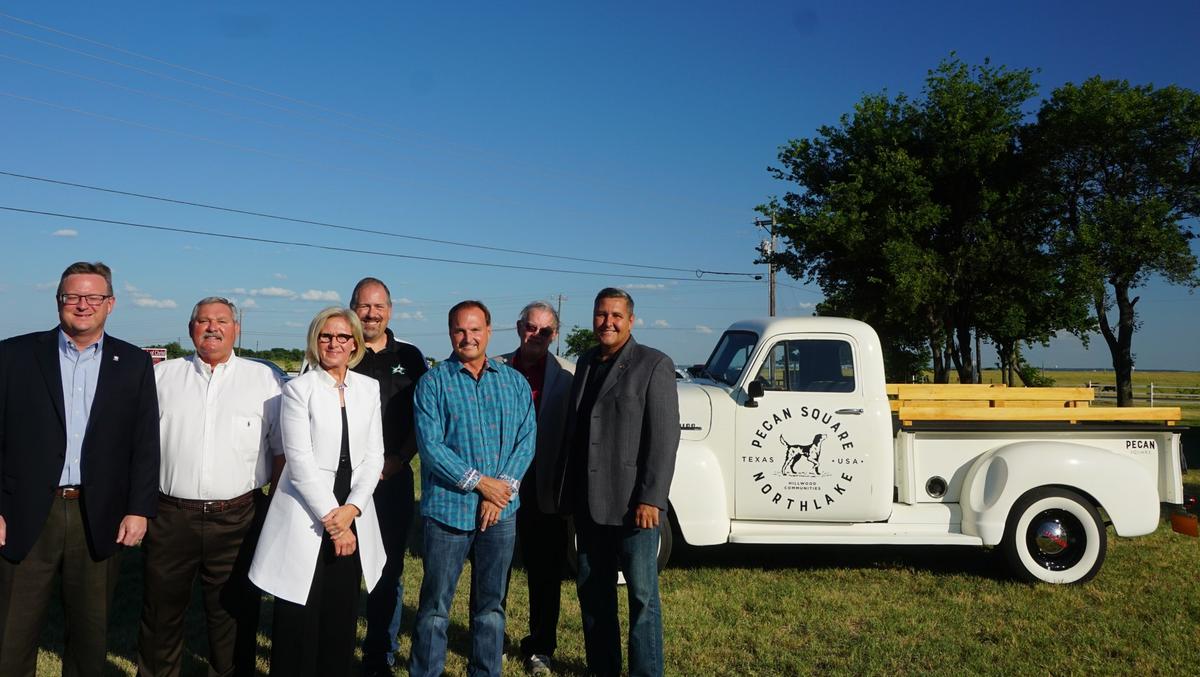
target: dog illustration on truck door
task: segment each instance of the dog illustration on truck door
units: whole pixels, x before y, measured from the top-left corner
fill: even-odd
[[[813,473],[819,475],[819,469],[822,441],[828,437],[824,434],[817,434],[809,445],[798,444],[794,445],[787,442],[783,435],[780,435],[780,441],[786,447],[785,458],[781,470],[781,475],[798,475],[802,473],[796,470],[796,464],[802,459],[812,465]]]

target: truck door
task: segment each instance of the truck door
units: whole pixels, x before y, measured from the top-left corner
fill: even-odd
[[[745,379],[747,387],[751,379],[761,384],[766,394],[745,406],[738,406],[736,417],[735,519],[747,520],[781,520],[850,521],[880,518],[872,500],[872,478],[866,470],[869,459],[866,447],[875,437],[867,431],[869,417],[863,416],[865,403],[864,389],[858,378],[854,337],[840,334],[779,335],[758,354],[758,362],[749,365]]]

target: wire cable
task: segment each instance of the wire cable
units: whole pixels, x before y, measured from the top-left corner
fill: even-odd
[[[5,211],[121,226],[164,232],[169,232],[260,243],[290,246],[337,252],[369,255],[432,262],[526,271],[612,277],[618,276],[612,272],[586,271],[483,262],[405,254],[394,252],[383,252],[262,237],[213,232],[196,229],[140,223],[0,205],[0,209]],[[749,281],[660,276],[621,273],[620,276],[639,279],[734,283],[744,283]]]
[[[0,170],[0,175],[15,178],[99,192],[242,215],[317,226],[344,231],[398,238],[488,251],[509,253],[555,259],[646,269],[693,273],[699,278],[706,274],[755,277],[755,273],[716,271],[630,263],[553,254],[487,245],[467,243],[398,233],[371,228],[346,225],[241,209],[192,201],[102,187]]]

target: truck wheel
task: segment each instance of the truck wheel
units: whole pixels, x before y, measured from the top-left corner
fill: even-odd
[[[673,548],[674,526],[670,510],[661,514],[659,531],[660,537],[657,559],[657,568],[660,572],[665,569]],[[578,560],[577,537],[572,520],[568,530],[567,561],[570,571],[573,575],[578,573]]]
[[[1056,584],[1083,583],[1093,578],[1100,569],[1106,555],[1106,528],[1095,506],[1076,492],[1063,488],[1041,487],[1028,492],[1015,503],[1008,517],[1002,548],[1009,565],[1017,577],[1027,582],[1044,582]]]

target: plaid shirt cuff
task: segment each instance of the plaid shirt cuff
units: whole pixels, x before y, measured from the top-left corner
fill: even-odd
[[[509,486],[513,494],[517,494],[520,486],[520,480],[501,474],[496,478],[502,481],[506,482]]]
[[[467,492],[473,491],[482,478],[482,474],[477,470],[473,468],[469,468],[457,484],[459,488]]]

